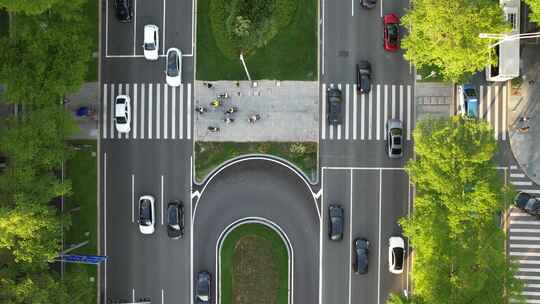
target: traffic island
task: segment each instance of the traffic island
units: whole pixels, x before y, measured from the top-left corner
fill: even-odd
[[[246,304],[257,303],[288,304],[289,273],[289,254],[286,246],[281,236],[271,228],[263,224],[253,223],[245,223],[235,228],[226,235],[220,246],[219,281],[220,295],[220,304]]]

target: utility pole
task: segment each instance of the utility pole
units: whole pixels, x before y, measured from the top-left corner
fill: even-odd
[[[252,82],[252,81],[246,64],[243,56],[243,52],[241,52],[240,55],[240,59],[242,63],[248,79],[250,82],[251,84]]]
[[[492,48],[506,41],[511,41],[523,39],[538,38],[540,37],[540,32],[536,32],[534,33],[512,34],[511,35],[505,34],[497,34],[481,33],[479,34],[479,38],[488,39],[496,39],[500,41],[498,41],[490,46],[490,48]]]

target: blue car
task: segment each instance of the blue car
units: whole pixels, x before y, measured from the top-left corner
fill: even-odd
[[[463,115],[473,118],[479,118],[479,102],[475,87],[470,84],[466,84],[461,87],[463,96],[462,97],[463,102],[461,111]]]

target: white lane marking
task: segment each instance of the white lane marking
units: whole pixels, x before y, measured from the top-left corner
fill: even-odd
[[[138,95],[138,85],[136,82],[133,86],[134,91],[133,92],[133,113],[132,117],[133,131],[133,137],[131,138],[136,139],[137,137],[137,119]]]
[[[521,272],[540,272],[540,269],[536,268],[518,268],[518,271]]]
[[[135,178],[134,174],[131,174],[131,195],[132,207],[131,205],[132,213],[131,211],[132,217],[132,223],[134,223],[135,211],[135,204],[134,187],[134,178]]]
[[[163,137],[164,139],[168,139],[168,90],[169,86],[166,84],[164,84],[164,97],[163,95],[164,101],[164,109],[163,132]]]
[[[378,214],[379,218],[378,233],[378,258],[377,262],[378,266],[377,282],[377,304],[382,303],[380,302],[381,290],[381,278],[380,280],[381,274],[381,221],[382,215],[381,211],[382,199],[382,170],[379,170],[379,193],[378,208],[379,210]]]
[[[190,236],[190,271],[188,280],[190,288],[190,295],[193,295],[193,281],[194,277],[193,256],[194,256],[193,251],[193,219],[194,215],[192,206],[193,202],[193,199],[190,199],[188,204],[189,208],[189,221],[190,221],[189,225],[190,229],[189,228]],[[190,194],[193,193],[193,156],[190,156]],[[193,296],[190,296],[190,304],[193,304]]]
[[[104,241],[103,245],[104,249],[103,253],[106,257],[107,253],[107,154],[105,151],[103,158],[104,157],[103,181],[103,226],[104,230],[103,235]],[[105,260],[104,271],[104,293],[106,297],[107,295],[107,260]]]
[[[512,221],[511,220],[510,225],[540,225],[540,221],[532,220],[530,221]]]
[[[160,198],[161,206],[160,210],[161,214],[161,225],[165,224],[164,223],[163,215],[163,211],[164,199],[163,200],[164,192],[164,175],[161,175],[161,196]]]
[[[111,108],[110,119],[110,138],[113,139],[114,139],[114,117],[115,113],[114,109],[115,99],[115,84],[111,84],[111,88],[110,86],[111,92],[111,105],[110,110]]]
[[[321,104],[322,113],[321,116],[321,138],[324,140],[326,137],[326,90],[326,84],[324,83],[322,84],[322,88],[321,97],[322,95]]]
[[[514,212],[510,212],[509,216],[512,217],[525,217],[532,218],[532,216],[528,214],[524,213]]]
[[[161,303],[164,304],[164,291],[165,290],[161,289]]]
[[[182,139],[183,137],[183,123],[184,119],[183,114],[183,99],[184,101],[183,94],[183,90],[184,86],[182,83],[180,87],[179,98],[180,102],[179,103],[179,139]]]
[[[486,87],[487,91],[487,101],[486,108],[487,110],[486,117],[487,115],[486,119],[488,123],[491,123],[491,86],[488,86]]]
[[[107,128],[108,120],[107,113],[108,108],[107,97],[108,95],[107,84],[104,84],[103,87],[103,117],[102,126],[103,128],[102,133],[102,137],[105,139],[107,139]]]
[[[409,279],[411,271],[412,263],[411,259],[412,259],[412,255],[411,251],[410,242],[409,238],[407,238],[407,257],[411,257],[406,259],[407,268],[406,279],[406,289],[409,293]],[[410,175],[408,178],[408,184],[407,213],[407,218],[410,219],[411,207],[411,189],[412,185],[410,181]]]
[[[516,170],[519,168],[515,165],[511,165],[510,168],[512,170]]]
[[[395,117],[396,109],[396,87],[397,86],[393,85],[391,87],[392,106],[392,119],[396,118]]]
[[[521,248],[532,249],[536,249],[540,248],[540,244],[510,244],[510,248]],[[540,272],[540,269],[537,270]]]
[[[108,52],[108,16],[108,2],[110,1],[105,1],[105,37],[105,53],[107,56]]]
[[[187,139],[191,139],[191,113],[192,115],[191,106],[192,101],[191,98],[191,83],[188,83],[187,88],[187,101],[186,99],[187,107],[187,133],[186,135]]]
[[[522,293],[523,296],[540,296],[540,292],[524,291]],[[526,303],[532,303],[528,300],[526,300]],[[540,300],[535,300],[539,302],[540,302]]]
[[[524,284],[524,288],[532,288],[536,289],[540,288],[540,284]]]
[[[143,84],[141,84],[141,114],[140,125],[141,129],[140,136],[141,139],[144,139],[145,135],[145,131],[144,133],[145,127],[145,85]]]
[[[346,84],[346,102],[345,127],[345,140],[348,140],[349,138],[349,113],[350,115],[349,106],[349,84]]]
[[[494,129],[494,136],[497,141],[498,137],[498,133],[499,127],[498,129],[499,115],[499,86],[495,87],[495,104],[494,123],[493,121]]]
[[[540,233],[540,229],[534,228],[516,228],[510,227],[509,231],[510,231],[511,234],[516,233]]]
[[[166,54],[165,53],[166,48],[165,45],[166,24],[165,20],[166,16],[166,0],[163,0],[163,9],[162,28],[162,55]],[[159,136],[158,137],[159,139]]]
[[[358,117],[357,108],[357,99],[356,84],[354,84],[353,87],[353,140],[356,140],[357,138],[357,115]]]
[[[361,110],[360,115],[361,120],[360,124],[361,140],[364,140],[365,136],[365,129],[364,131],[365,123],[365,94],[362,94],[361,97]]]
[[[531,241],[540,241],[540,237],[524,236],[510,236],[509,240],[519,240],[524,241],[522,240]],[[540,264],[540,261],[539,262]]]
[[[150,83],[148,89],[148,139],[152,139],[152,116],[153,108],[152,104],[153,98],[152,92],[153,90],[152,83]]]
[[[133,55],[136,55],[136,40],[137,34],[136,36],[137,14],[137,1],[134,1],[134,15],[133,20],[134,18],[133,27],[133,31],[134,35],[133,42]]]
[[[132,302],[135,302],[135,291],[136,290],[132,289]]]
[[[520,252],[510,251],[510,256],[527,256],[540,257],[540,252]]]
[[[484,100],[483,98],[484,96],[483,87],[484,89],[483,85],[480,85],[479,88],[479,97],[480,95],[479,104],[479,118],[483,118],[483,104]]]
[[[403,85],[400,85],[399,88],[399,120],[403,122]]]
[[[388,85],[384,85],[384,114],[382,123],[384,124],[383,135],[384,140],[388,139],[387,138],[386,129],[386,122],[388,118]]]
[[[338,124],[337,127],[337,139],[340,140],[341,138],[341,124]],[[338,88],[341,92],[342,91],[342,87],[341,84],[342,83],[338,84]]]
[[[502,131],[502,140],[505,141],[506,141],[507,126],[507,109],[508,105],[507,94],[507,87],[506,85],[502,87],[503,92],[502,103],[503,101],[502,108],[502,127],[501,125]]]
[[[376,115],[377,119],[376,134],[376,139],[379,140],[380,140],[380,106],[381,108],[380,99],[380,85],[377,85],[377,110]]]
[[[534,184],[530,181],[510,181],[511,184],[518,186],[531,186]]]
[[[352,261],[352,231],[353,223],[352,225],[353,217],[352,218],[353,210],[353,172],[352,170],[348,173],[350,173],[350,185],[349,189],[350,193],[350,197],[349,220],[349,226],[348,224],[349,230],[349,261]],[[352,267],[350,266],[348,267],[349,271],[349,275],[348,282],[349,280],[348,289],[348,303],[351,304],[351,300],[352,278]]]
[[[156,86],[156,134],[156,138],[159,139],[160,139],[161,132],[161,85],[159,82]]]
[[[517,173],[514,173],[510,174],[510,177],[513,178],[524,178],[525,176],[525,174]]]
[[[319,223],[319,286],[318,291],[319,289],[319,304],[322,304],[322,299],[323,279],[323,240],[324,242],[323,235],[323,223],[324,223],[322,219],[324,218],[324,195],[325,194],[321,195],[321,205]],[[321,174],[322,175],[321,180],[321,190],[324,189],[325,181],[324,169],[322,169]]]
[[[380,3],[380,16],[382,19],[383,15],[383,0],[381,0]],[[378,303],[380,303],[379,301]]]
[[[172,128],[171,130],[172,134],[172,139],[176,139],[176,87],[172,87],[172,93],[171,91],[172,99],[172,107],[171,111],[172,117]]]
[[[540,264],[540,261],[538,260],[518,260],[518,263],[523,264],[531,264],[536,265]]]
[[[411,100],[411,87],[409,84],[407,87],[407,124],[406,122],[407,128],[407,140],[411,140],[411,132],[413,121],[412,123],[411,116],[412,107]]]
[[[526,192],[530,194],[540,194],[540,189],[519,189],[516,191],[521,192]]]
[[[354,16],[354,1],[356,0],[351,0],[351,16]]]
[[[540,276],[535,276],[521,275],[517,275],[513,277],[523,280],[540,280]]]
[[[373,89],[372,87],[369,94],[368,107],[368,140],[371,140],[372,138],[372,125],[373,99]]]
[[[325,0],[322,0],[322,18],[321,22],[322,24],[321,31],[322,39],[322,43],[321,50],[322,48],[321,61],[321,72],[323,76],[325,73]]]

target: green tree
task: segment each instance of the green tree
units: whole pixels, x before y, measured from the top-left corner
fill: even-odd
[[[498,2],[489,0],[459,0],[455,1],[449,0],[415,0],[412,7],[402,19],[402,23],[408,28],[409,34],[402,40],[402,46],[405,50],[405,58],[414,64],[418,68],[434,65],[440,68],[443,77],[450,81],[459,81],[464,75],[484,69],[486,65],[495,63],[496,59],[493,50],[489,48],[490,40],[478,38],[479,33],[502,33],[510,29],[504,18]]]
[[[42,13],[46,10],[51,8],[55,3],[59,2],[59,0],[0,0],[0,7],[5,7],[8,11],[28,14],[29,15],[36,15]]]
[[[524,0],[531,10],[529,17],[530,20],[540,25],[540,0]]]
[[[499,219],[497,215],[504,209],[504,201],[512,194],[504,186],[492,160],[497,150],[497,145],[490,127],[486,122],[474,120],[456,116],[448,119],[427,119],[418,123],[414,133],[416,158],[408,163],[407,170],[417,191],[413,215],[400,221],[405,235],[409,237],[415,250],[413,281],[417,298],[426,303],[476,303],[504,303],[506,296],[520,301],[521,283],[514,276],[516,268],[514,264],[509,262],[504,254],[504,234],[498,225]]]
[[[25,104],[33,106],[59,103],[62,96],[79,88],[84,81],[87,70],[87,64],[91,57],[90,41],[84,23],[73,25],[77,20],[65,19],[58,14],[52,13],[34,17],[22,16],[17,17],[17,33],[14,38],[4,37],[0,42],[4,48],[0,55],[0,79],[6,86],[6,100],[9,102]]]

